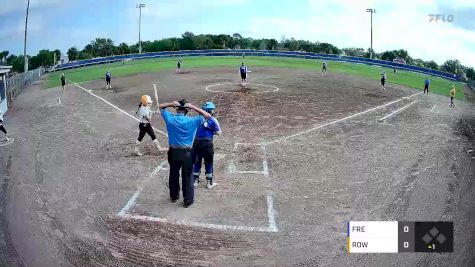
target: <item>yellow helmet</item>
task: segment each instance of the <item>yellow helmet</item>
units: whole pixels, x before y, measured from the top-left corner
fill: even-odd
[[[148,95],[142,95],[140,99],[140,101],[143,106],[147,106],[152,104],[153,103],[151,97]]]

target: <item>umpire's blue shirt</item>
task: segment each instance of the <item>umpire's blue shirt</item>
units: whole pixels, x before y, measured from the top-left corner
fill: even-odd
[[[201,116],[188,117],[181,113],[173,114],[169,112],[165,109],[161,109],[161,114],[165,122],[167,128],[169,145],[172,148],[178,149],[183,148],[192,148],[195,135],[197,130],[203,123],[205,119]]]

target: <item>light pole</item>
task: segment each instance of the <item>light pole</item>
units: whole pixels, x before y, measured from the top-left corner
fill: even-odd
[[[26,73],[28,70],[28,61],[26,49],[27,39],[27,25],[28,21],[29,3],[30,1],[28,0],[27,4],[26,15],[25,24],[24,41],[24,72]]]
[[[139,8],[139,54],[143,53],[142,52],[141,39],[141,8],[144,8],[145,6],[145,4],[144,4],[140,3],[142,4],[138,4],[137,3],[136,8]]]
[[[373,57],[373,34],[372,17],[373,13],[376,13],[376,10],[374,9],[366,9],[366,12],[372,13],[370,14],[371,20],[371,41],[370,56],[371,60]]]

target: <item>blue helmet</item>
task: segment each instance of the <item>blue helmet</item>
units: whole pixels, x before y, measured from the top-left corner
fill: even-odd
[[[216,107],[215,106],[212,102],[207,102],[203,104],[201,108],[207,112],[213,111]]]

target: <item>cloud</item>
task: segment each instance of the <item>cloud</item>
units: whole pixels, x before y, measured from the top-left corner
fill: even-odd
[[[441,63],[448,59],[458,58],[463,64],[472,65],[475,60],[475,36],[472,32],[449,23],[430,23],[428,14],[437,10],[439,4],[434,1],[426,0],[419,1],[405,0],[381,3],[381,1],[367,0],[356,1],[334,0],[329,4],[323,0],[308,0],[308,6],[311,16],[289,17],[274,17],[270,16],[262,17],[255,17],[250,19],[250,28],[253,37],[263,37],[280,39],[282,35],[299,39],[332,43],[340,47],[357,47],[368,48],[370,44],[370,16],[364,9],[369,8],[375,8],[376,12],[373,16],[373,48],[379,52],[392,49],[406,49],[413,57],[431,60]],[[458,5],[468,4],[460,0]]]

